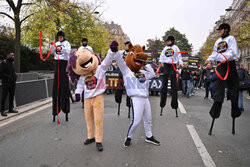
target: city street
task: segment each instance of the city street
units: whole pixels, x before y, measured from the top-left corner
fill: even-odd
[[[5,121],[0,122],[0,167],[7,167],[82,167],[86,166],[95,167],[120,167],[124,166],[139,167],[195,167],[208,166],[231,167],[249,166],[250,162],[250,132],[248,128],[250,127],[250,106],[249,99],[244,98],[244,105],[245,111],[240,118],[236,119],[236,134],[232,135],[231,131],[232,121],[230,114],[231,103],[226,101],[223,105],[221,117],[215,123],[212,136],[208,135],[209,128],[212,120],[209,114],[209,110],[213,101],[209,99],[204,100],[204,91],[199,89],[196,94],[188,99],[179,93],[179,118],[175,118],[175,111],[170,108],[170,103],[171,97],[168,98],[167,106],[164,109],[163,116],[160,117],[159,96],[150,96],[152,112],[152,125],[153,135],[161,141],[161,146],[155,146],[145,142],[144,130],[142,122],[138,128],[132,141],[132,145],[128,148],[124,148],[123,144],[131,119],[127,118],[128,111],[125,105],[125,95],[121,107],[121,115],[117,116],[117,105],[114,101],[114,95],[105,95],[104,134],[104,152],[98,152],[94,144],[86,146],[82,144],[86,137],[86,125],[83,110],[80,103],[71,104],[71,112],[69,116],[69,122],[66,122],[63,112],[60,116],[61,125],[52,122],[51,108],[51,104],[44,107],[31,113],[24,117],[17,116]]]

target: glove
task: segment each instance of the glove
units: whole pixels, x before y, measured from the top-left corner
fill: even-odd
[[[78,102],[81,100],[80,94],[75,94],[75,101]]]
[[[110,45],[110,48],[112,52],[117,52],[118,50],[118,45],[117,41],[113,41]]]

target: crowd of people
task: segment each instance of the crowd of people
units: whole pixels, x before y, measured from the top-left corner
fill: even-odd
[[[153,63],[146,65],[147,56],[143,53],[145,48],[138,45],[133,46],[128,40],[125,44],[125,50],[118,52],[118,43],[115,41],[110,45],[111,51],[109,50],[106,58],[101,62],[99,56],[94,53],[92,48],[88,44],[88,38],[82,38],[82,46],[78,48],[79,54],[73,58],[74,62],[78,57],[87,52],[90,56],[96,55],[79,66],[86,69],[93,64],[93,58],[96,59],[97,64],[105,71],[116,71],[120,73],[118,78],[129,77],[133,77],[139,80],[139,85],[143,85],[155,76],[155,73],[160,75],[162,79],[162,86],[159,91],[161,96],[160,101],[160,107],[164,109],[169,91],[172,97],[171,102],[171,107],[176,110],[176,116],[178,117],[177,111],[178,105],[178,90],[181,90],[183,95],[188,98],[195,95],[195,90],[205,87],[204,99],[209,98],[209,93],[214,102],[209,113],[214,120],[220,116],[223,101],[225,96],[232,101],[232,116],[233,120],[241,115],[244,110],[243,103],[243,90],[240,86],[240,82],[249,79],[249,75],[242,65],[238,64],[239,55],[236,41],[234,37],[230,35],[230,26],[227,24],[222,24],[218,29],[221,36],[216,42],[214,48],[218,52],[213,52],[211,56],[206,60],[205,64],[194,70],[190,70],[187,64],[182,61],[182,56],[173,36],[169,36],[166,41],[166,45],[162,51],[158,63]],[[69,78],[67,74],[68,65],[73,62],[68,58],[72,55],[70,43],[66,40],[64,31],[59,31],[57,34],[58,42],[56,42],[56,46],[52,46],[52,54],[54,52],[55,66],[53,92],[52,96],[53,102],[52,112],[53,122],[61,110],[65,113],[67,122],[70,111],[70,104],[69,97],[74,102],[69,86]],[[2,80],[2,89],[1,112],[1,116],[8,116],[5,112],[5,104],[7,95],[9,95],[9,113],[18,113],[13,109],[14,91],[15,93],[16,74],[13,64],[15,55],[11,52],[1,64],[0,72]],[[128,95],[127,102],[137,101],[138,104],[145,100],[147,114],[146,141],[159,145],[159,142],[152,136],[151,129],[151,113],[150,104],[147,98],[149,89],[145,87],[145,90],[136,89],[136,91],[126,89]],[[98,69],[87,75],[88,80],[82,79],[81,87],[84,87],[76,97],[76,101],[79,101],[80,95],[84,101],[89,102],[86,108],[91,108],[90,98],[102,97],[95,86],[93,91],[98,94],[91,93],[92,87],[99,84],[95,76]],[[142,116],[136,111],[133,113],[133,117],[124,146],[128,147],[130,144],[132,133],[135,129],[137,125],[133,124],[134,119],[139,123]],[[142,57],[139,59],[134,58],[129,62],[133,61],[135,68],[125,64],[130,61],[126,59],[128,55],[133,56],[135,50],[138,51],[137,57]],[[121,101],[123,90],[116,90],[116,101]],[[98,151],[102,151],[102,132],[100,132],[100,139],[97,144]],[[94,142],[94,133],[85,142],[86,145]],[[218,72],[226,78],[222,79],[218,76]],[[85,84],[92,82],[88,89]],[[124,90],[127,82],[124,79]],[[101,78],[105,80],[104,73]],[[211,134],[213,123],[209,133]],[[169,79],[171,88],[169,89]],[[82,78],[87,77],[83,75]],[[227,77],[227,71],[229,74]],[[214,65],[221,64],[218,66]]]

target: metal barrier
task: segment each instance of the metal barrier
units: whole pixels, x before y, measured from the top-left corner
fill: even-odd
[[[52,96],[53,80],[54,79],[44,79],[40,80],[26,81],[21,82],[17,82],[16,85],[15,95],[15,99],[14,103],[15,107],[17,107],[34,102],[40,100],[48,98]],[[0,83],[0,102],[1,100],[2,86]],[[6,104],[6,108],[8,108],[8,102]],[[5,100],[7,101],[9,100]]]

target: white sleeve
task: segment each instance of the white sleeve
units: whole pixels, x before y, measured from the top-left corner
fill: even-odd
[[[178,53],[177,58],[178,56],[178,61],[180,65],[183,65],[183,62],[181,53]],[[179,48],[177,46],[177,52],[180,52]]]
[[[67,42],[69,41],[65,42],[65,47],[62,47],[61,53],[62,52],[65,56],[69,57],[71,50],[71,46],[69,42]]]
[[[103,71],[107,71],[111,64],[113,59],[114,59],[114,54],[116,53],[114,53],[110,50],[109,50],[106,56],[102,62],[100,66],[100,67]]]
[[[210,61],[214,61],[218,55],[217,51],[216,53],[217,49],[217,42],[215,42],[213,50],[212,55],[209,56],[207,60]]]
[[[160,57],[159,62],[162,63],[164,62],[165,54],[165,49],[163,49],[161,54]]]
[[[229,59],[232,59],[234,56],[234,54],[236,58],[239,58],[239,54],[236,40],[233,36],[228,45],[228,47],[229,51],[224,55]]]
[[[116,61],[118,66],[119,66],[120,70],[122,73],[124,75],[129,72],[130,69],[127,67],[126,63],[123,58],[123,51],[119,51],[117,52],[116,52],[114,57]]]
[[[79,94],[82,95],[82,93],[84,90],[84,77],[81,76],[78,81],[77,84],[77,89],[75,90],[75,94]]]
[[[150,64],[146,64],[148,65],[144,66],[144,68],[146,71],[145,75],[147,80],[149,80],[156,76],[154,71]]]
[[[50,43],[51,53],[53,54],[56,50],[55,46],[54,45]]]

